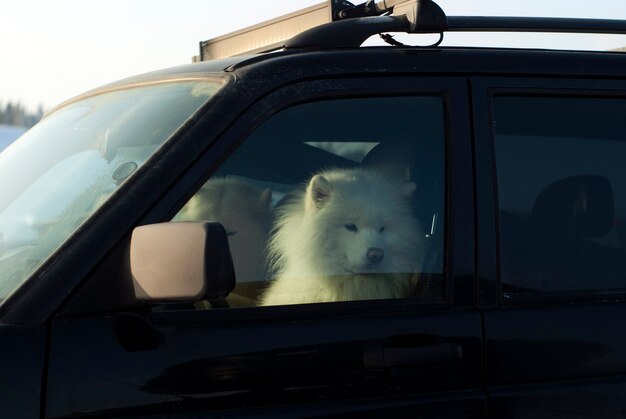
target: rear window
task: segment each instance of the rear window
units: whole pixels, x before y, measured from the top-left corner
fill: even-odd
[[[610,97],[553,97],[495,96],[493,100],[493,125],[495,140],[500,227],[501,276],[504,295],[519,293],[574,291],[613,291],[626,289],[626,134],[623,123],[626,112],[626,99]]]

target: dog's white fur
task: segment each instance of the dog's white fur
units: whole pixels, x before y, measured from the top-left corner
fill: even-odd
[[[376,172],[357,169],[348,170],[342,169],[322,172],[312,177],[305,190],[278,209],[277,218],[269,246],[271,267],[276,275],[260,299],[260,305],[274,305],[408,297],[413,293],[415,273],[421,268],[423,236],[410,204],[410,198],[416,187],[414,183],[390,178]],[[371,252],[384,255],[379,263],[372,263]]]
[[[238,283],[265,280],[265,248],[271,225],[271,205],[272,193],[271,189],[259,190],[254,187],[244,180],[236,177],[219,177],[210,179],[190,200],[181,210],[174,220],[184,221],[195,220],[215,221],[220,222],[224,227],[229,235],[229,244]]]

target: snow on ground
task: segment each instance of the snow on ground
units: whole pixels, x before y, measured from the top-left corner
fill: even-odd
[[[23,127],[12,126],[0,124],[0,152],[27,130]]]

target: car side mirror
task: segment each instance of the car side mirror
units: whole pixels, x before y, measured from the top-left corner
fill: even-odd
[[[202,222],[168,222],[137,227],[132,234],[130,248],[130,265],[136,299],[143,301],[197,301],[206,299],[225,298],[235,287],[235,274],[228,243],[228,237],[224,228],[220,223]]]

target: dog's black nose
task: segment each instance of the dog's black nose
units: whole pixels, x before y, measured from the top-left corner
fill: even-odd
[[[369,263],[373,265],[379,264],[383,259],[384,257],[384,253],[382,249],[376,248],[370,248],[367,253],[367,258]]]

